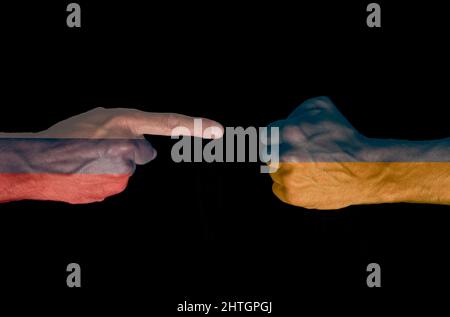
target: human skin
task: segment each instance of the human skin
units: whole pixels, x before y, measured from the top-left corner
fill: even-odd
[[[61,201],[75,204],[96,202],[121,192],[127,187],[128,181],[135,169],[136,165],[146,164],[156,157],[156,151],[144,137],[144,134],[171,136],[174,129],[181,126],[187,135],[207,138],[220,137],[224,128],[217,122],[207,119],[202,119],[203,132],[194,128],[194,117],[170,113],[151,113],[133,109],[118,108],[112,109],[96,108],[87,112],[60,122],[44,131],[35,133],[0,133],[0,202],[20,200],[46,200]]]
[[[275,122],[270,127],[280,127],[280,160],[278,168],[271,176],[274,182],[273,187],[274,194],[285,203],[310,209],[338,209],[351,205],[403,202],[441,204],[450,205],[450,138],[431,141],[415,141],[367,138],[358,132],[344,117],[327,97],[309,99],[301,105],[286,119]]]

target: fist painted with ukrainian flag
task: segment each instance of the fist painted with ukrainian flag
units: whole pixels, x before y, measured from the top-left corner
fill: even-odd
[[[395,202],[409,202],[450,204],[450,154],[449,139],[430,141],[410,141],[371,139],[360,134],[344,117],[328,97],[318,97],[306,101],[291,113],[287,119],[272,123],[270,127],[279,127],[280,139],[278,146],[280,150],[280,161],[275,172],[271,173],[274,194],[281,200],[286,203],[310,209],[339,209],[350,205]]]

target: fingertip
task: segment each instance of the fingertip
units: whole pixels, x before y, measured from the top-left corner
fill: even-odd
[[[207,122],[206,124],[206,128],[204,129],[202,137],[206,139],[218,139],[223,137],[224,133],[224,127],[219,123],[215,121],[207,119],[202,119]]]
[[[288,201],[285,188],[283,186],[276,182],[274,182],[272,186],[272,191],[277,198],[283,202],[289,204],[290,202]]]
[[[150,161],[154,160],[157,156],[158,153],[156,149],[154,147],[153,149],[153,153],[151,158]]]
[[[141,140],[140,140],[135,143],[137,147],[135,150],[135,163],[138,165],[144,165],[154,160],[157,156],[157,151],[149,142],[144,139],[143,139]]]

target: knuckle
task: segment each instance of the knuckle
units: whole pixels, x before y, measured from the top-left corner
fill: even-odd
[[[104,124],[105,127],[113,128],[120,127],[118,128],[128,127],[128,123],[129,121],[128,117],[122,114],[119,114],[115,112],[110,112],[106,118]]]
[[[177,114],[173,113],[169,113],[166,117],[166,126],[169,130],[173,130],[173,129],[178,127],[180,126],[180,122],[179,117]]]
[[[281,132],[282,140],[289,143],[295,143],[305,139],[305,135],[302,132],[299,127],[290,125],[287,125],[282,128]]]
[[[89,112],[97,114],[100,113],[107,111],[108,110],[103,107],[96,107],[92,109]]]
[[[134,152],[135,148],[135,145],[129,140],[121,140],[119,141],[115,141],[113,145],[112,152],[114,152],[110,154],[117,155],[125,155]]]

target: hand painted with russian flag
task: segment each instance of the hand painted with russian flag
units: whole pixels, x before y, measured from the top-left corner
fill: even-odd
[[[218,127],[223,133],[223,129],[219,123],[208,119],[202,119],[203,132],[194,128],[194,117],[170,113],[150,113],[132,109],[118,108],[114,109],[97,108],[58,123],[47,130],[37,133],[0,133],[0,202],[14,201],[27,199],[61,201],[75,204],[96,202],[121,192],[127,187],[128,181],[135,169],[136,165],[146,164],[156,157],[156,151],[144,137],[144,134],[171,136],[174,129],[181,126],[188,129],[176,129],[176,131],[189,131],[189,135],[206,138],[217,137],[218,135],[208,135],[206,131],[211,131],[210,127]]]
[[[310,209],[337,209],[352,205],[403,202],[445,204],[450,205],[450,139],[427,141],[415,141],[367,138],[359,133],[345,118],[328,97],[319,97],[307,100],[291,113],[286,119],[275,122],[269,126],[279,128],[281,137],[278,145],[280,150],[280,161],[277,169],[271,176],[274,182],[273,191],[278,198],[286,203]]]

